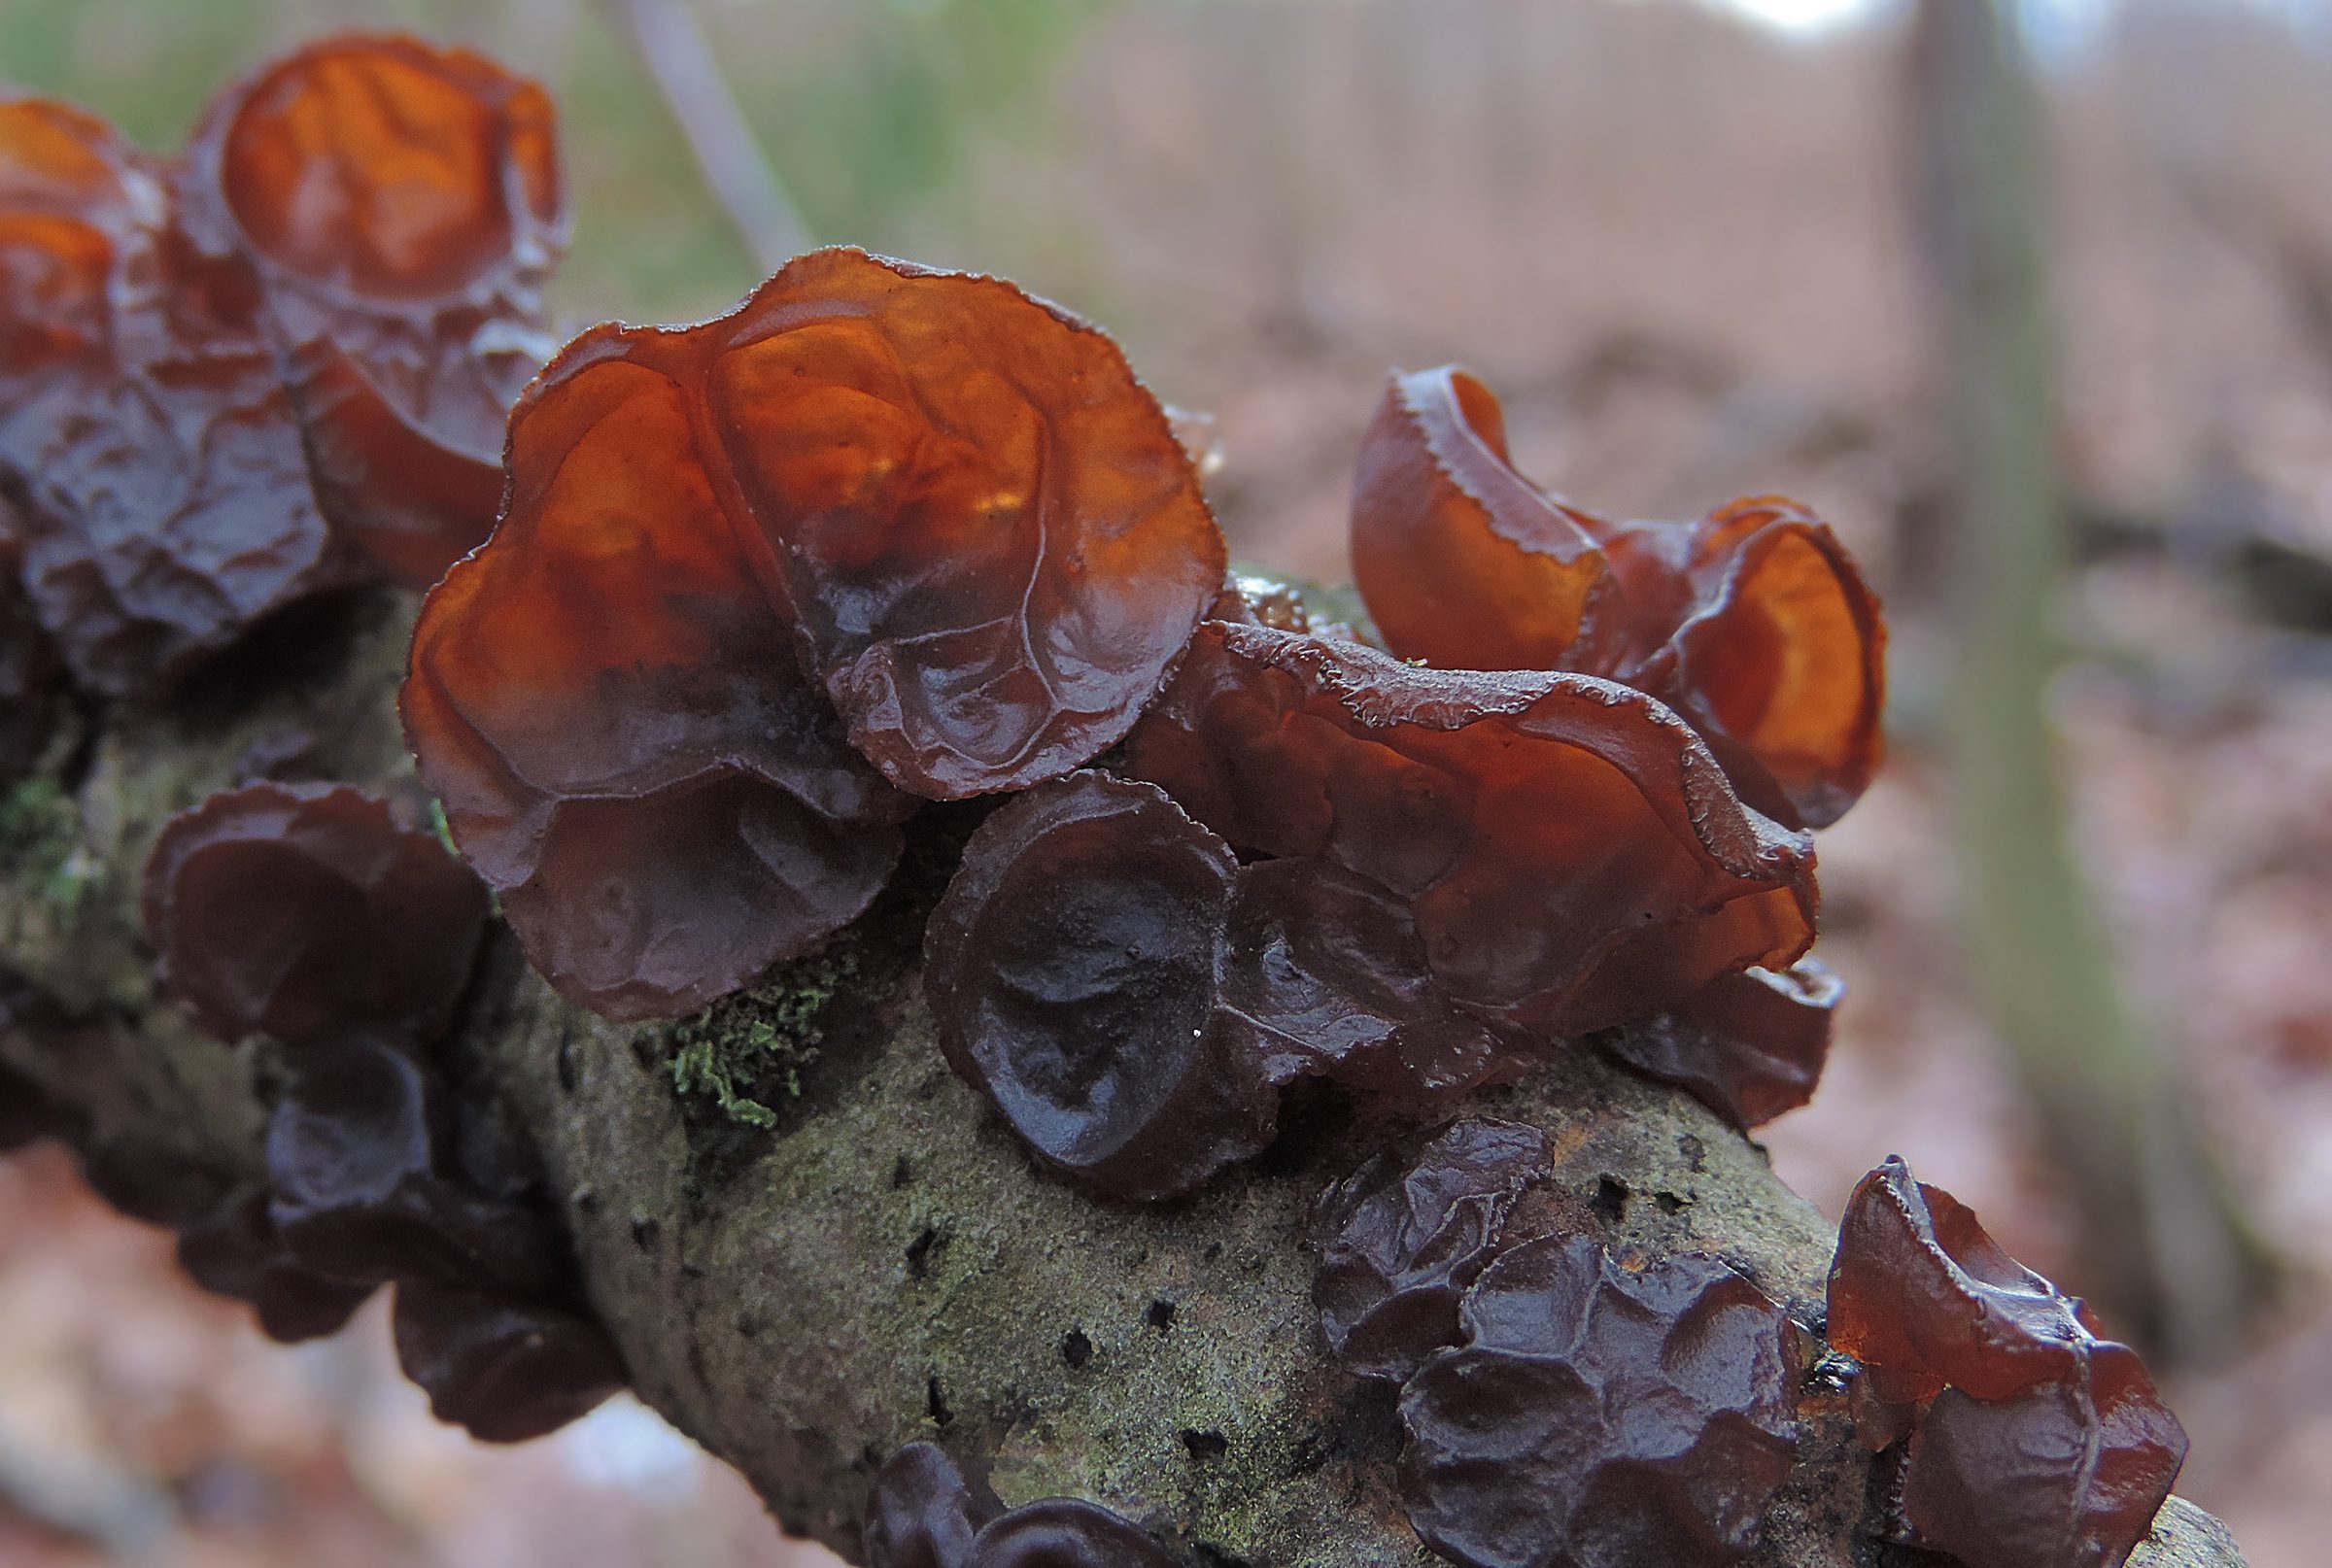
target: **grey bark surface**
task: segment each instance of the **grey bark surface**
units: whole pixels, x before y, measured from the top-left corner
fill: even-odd
[[[1059,1493],[1094,1498],[1161,1531],[1195,1564],[1350,1568],[1427,1563],[1391,1488],[1399,1435],[1389,1392],[1353,1381],[1326,1360],[1310,1301],[1309,1210],[1361,1150],[1305,1138],[1179,1204],[1138,1209],[1099,1205],[1037,1174],[935,1048],[907,933],[867,937],[857,976],[824,1010],[824,1037],[772,1129],[739,1129],[707,1117],[674,1093],[669,1028],[612,1026],[560,1003],[500,944],[450,1048],[461,1070],[466,1129],[515,1179],[538,1181],[571,1231],[593,1305],[628,1361],[638,1396],[753,1482],[783,1525],[851,1554],[872,1468],[894,1447],[920,1437],[987,1462],[1008,1504]],[[242,759],[303,739],[321,771],[419,801],[391,706],[410,611],[378,600],[360,606],[346,648],[297,669],[261,659],[209,696],[60,738],[46,772],[8,796],[0,876],[0,1058],[89,1111],[101,1137],[139,1136],[256,1175],[269,1048],[211,1043],[155,988],[137,912],[139,871],[167,816],[235,780]],[[1622,1247],[1717,1252],[1812,1324],[1834,1235],[1817,1211],[1778,1183],[1762,1150],[1689,1099],[1568,1052],[1481,1108],[1548,1130],[1560,1183],[1598,1205]],[[1884,1559],[1860,1544],[1869,1462],[1838,1413],[1808,1417],[1796,1477],[1768,1515],[1762,1568],[1872,1568]],[[2213,1520],[2180,1507],[2139,1560],[2149,1568],[2225,1568],[2242,1560]]]

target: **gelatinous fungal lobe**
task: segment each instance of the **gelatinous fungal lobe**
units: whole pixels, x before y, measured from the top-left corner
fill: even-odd
[[[1418,1118],[1473,1088],[1518,1075],[1535,1059],[1537,1042],[1522,1031],[1485,1020],[1459,1008],[1433,974],[1408,903],[1367,878],[1323,859],[1261,861],[1239,869],[1229,917],[1229,941],[1218,991],[1219,1005],[1245,1022],[1263,1055],[1263,1074],[1276,1085],[1323,1074],[1365,1097],[1360,1108]]]
[[[1511,466],[1496,396],[1464,371],[1450,367],[1396,377],[1363,444],[1352,513],[1356,578],[1393,652],[1458,669],[1566,669],[1615,678],[1660,696],[1698,727],[1755,804],[1819,826],[1836,820],[1868,785],[1881,756],[1884,630],[1876,598],[1829,527],[1798,504],[1770,496],[1734,502],[1697,524],[1611,523],[1533,487]]]
[[[533,1298],[549,1296],[562,1284],[564,1257],[558,1238],[536,1213],[475,1192],[448,1171],[451,1107],[432,1068],[405,1043],[379,1033],[361,1032],[300,1049],[292,1062],[289,1086],[268,1119],[266,1156],[272,1193],[269,1215],[277,1234],[302,1263],[333,1278],[376,1283],[416,1278]]]
[[[249,261],[259,282],[269,334],[283,360],[322,504],[331,523],[410,586],[425,587],[490,531],[500,497],[504,416],[518,391],[549,356],[540,288],[566,241],[567,218],[551,100],[541,88],[470,52],[402,37],[335,35],[268,64],[215,97],[189,142],[183,179],[189,231],[204,250]]]
[[[1326,589],[1317,584],[1236,566],[1206,618],[1236,623],[1259,625],[1285,631],[1365,642],[1378,647],[1383,645],[1351,588]]]
[[[1102,1506],[1081,1499],[1050,1498],[1024,1504],[986,1523],[976,1538],[966,1568],[1177,1568],[1177,1558],[1130,1520]]]
[[[1973,1568],[2120,1568],[2148,1530],[2175,1483],[2187,1449],[2186,1436],[2127,1346],[2106,1346],[2090,1358],[2087,1378],[2071,1382],[2045,1382],[2003,1401],[1984,1401],[1948,1388],[1921,1415],[1911,1437],[1902,1474],[1903,1510],[1919,1538]]]
[[[1904,1514],[1920,1540],[1949,1551],[1974,1568],[2119,1568],[2169,1494],[2186,1451],[2186,1437],[2131,1348],[2100,1337],[2088,1309],[2006,1254],[1968,1209],[1938,1189],[1915,1182],[1900,1159],[1891,1158],[1860,1183],[1848,1203],[1830,1283],[1829,1335],[1834,1346],[1864,1361],[1877,1398],[1912,1417],[1901,1477]]]
[[[1229,848],[1151,786],[1082,771],[1027,792],[981,824],[926,929],[926,979],[941,1045],[957,1074],[986,1094],[1042,1163],[1106,1196],[1146,1201],[1183,1191],[1268,1144],[1276,1129],[1277,1098],[1250,1025],[1217,1006],[1237,866]]]
[[[408,1281],[396,1285],[392,1332],[400,1368],[428,1393],[433,1415],[487,1443],[518,1443],[541,1436],[584,1415],[624,1386],[627,1378],[615,1348],[598,1327],[563,1308],[457,1286]]]
[[[996,279],[941,272],[838,248],[798,256],[729,316],[692,331],[706,351],[707,418],[726,447],[755,564],[792,612],[806,661],[846,721],[852,741],[904,790],[943,800],[1024,787],[1074,768],[1122,737],[1224,584],[1225,552],[1188,455],[1106,333]]]
[[[1600,669],[1601,654],[1615,636],[1614,583],[1592,518],[1522,477],[1508,457],[1502,408],[1492,391],[1455,366],[1394,376],[1361,444],[1352,510],[1352,552],[1355,579],[1390,648],[1449,668]]]
[[[1901,1158],[1891,1157],[1858,1183],[1845,1208],[1829,1285],[1828,1334],[1834,1346],[1867,1364],[1889,1398],[1906,1403],[1930,1399],[1947,1383],[1985,1400],[2006,1398],[2045,1381],[2072,1381],[2098,1340],[2086,1307],[2012,1258],[1991,1238],[1969,1209],[1939,1189],[1916,1181]]]
[[[1411,1160],[1382,1153],[1323,1196],[1315,1227],[1321,1240],[1312,1293],[1329,1347],[1340,1363],[1356,1375],[1403,1382],[1432,1353],[1459,1340],[1459,1299],[1507,1242],[1506,1223],[1525,1192],[1546,1178],[1552,1163],[1545,1137],[1537,1128],[1486,1117],[1467,1117],[1446,1128]]]
[[[182,241],[163,173],[100,120],[54,102],[19,98],[0,103],[0,489],[18,518],[26,593],[81,683],[108,695],[153,698],[274,609],[353,578],[353,564],[318,514],[289,400],[257,317],[257,296],[247,270],[196,256]]]
[[[1793,1398],[1800,1357],[1796,1332],[1781,1308],[1714,1257],[1686,1252],[1632,1271],[1612,1260],[1597,1240],[1546,1236],[1509,1248],[1483,1272],[1460,1307],[1464,1344],[1433,1354],[1404,1387],[1400,1409],[1408,1436],[1399,1477],[1411,1522],[1436,1551],[1470,1568],[1597,1568],[1641,1562],[1692,1568],[1739,1562],[1755,1546],[1766,1507],[1789,1474],[1797,1437]]]
[[[868,1568],[961,1568],[970,1559],[978,1528],[1006,1511],[984,1484],[968,1477],[943,1449],[929,1442],[916,1442],[895,1450],[876,1473],[865,1511],[862,1541]]]
[[[292,1042],[314,1041],[360,1025],[379,1025],[423,1041],[442,1033],[469,974],[488,912],[484,890],[430,835],[399,825],[387,801],[348,786],[259,782],[214,795],[167,823],[146,867],[143,913],[167,987],[189,1002],[205,1030],[230,1043],[256,1032]]]
[[[1670,1007],[1717,975],[1751,965],[1788,968],[1810,944],[1817,900],[1811,841],[1742,804],[1698,736],[1660,702],[1611,682],[1565,673],[1488,673],[1416,668],[1358,645],[1211,621],[1200,628],[1177,679],[1129,738],[1128,765],[1242,849],[1285,857],[1324,856],[1407,900],[1435,977],[1461,1006],[1545,1035],[1572,1034]]]
[[[1809,957],[1781,971],[1756,968],[1715,978],[1671,1011],[1601,1032],[1595,1041],[1607,1054],[1650,1077],[1684,1088],[1741,1130],[1753,1129],[1810,1101],[1826,1062],[1834,1013],[1844,993],[1843,982],[1821,961]]]
[[[889,877],[902,847],[898,825],[914,805],[852,749],[824,696],[799,669],[786,621],[751,578],[695,429],[694,349],[681,335],[600,327],[568,346],[512,413],[509,505],[493,540],[449,572],[424,604],[401,701],[409,742],[464,855],[496,890],[533,965],[566,995],[614,1018],[688,1013],[804,950],[861,913]]]
[[[177,1257],[182,1269],[204,1289],[251,1304],[263,1333],[282,1343],[297,1343],[335,1334],[372,1292],[372,1283],[340,1279],[317,1272],[298,1260],[277,1232],[269,1213],[270,1193],[263,1184],[252,1183],[239,1188],[208,1214],[179,1228]]]

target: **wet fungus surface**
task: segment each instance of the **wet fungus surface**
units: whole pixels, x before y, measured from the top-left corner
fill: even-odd
[[[490,532],[500,499],[504,415],[521,388],[550,355],[540,288],[565,246],[568,223],[552,104],[542,88],[471,52],[405,38],[340,34],[268,64],[214,98],[190,138],[184,176],[187,226],[199,250],[249,263],[270,341],[281,360],[326,518],[407,587],[425,588]]]
[[[898,1449],[877,1472],[866,1510],[863,1537],[867,1568],[1176,1568],[1178,1559],[1131,1521],[1099,1505],[1076,1498],[1046,1498],[1008,1510],[980,1481],[968,1479],[952,1458],[934,1444],[918,1442]]]
[[[1597,1034],[1595,1041],[1608,1055],[1647,1076],[1684,1088],[1735,1126],[1748,1131],[1810,1102],[1826,1063],[1834,1015],[1844,993],[1843,981],[1820,960],[1809,957],[1781,971],[1756,968],[1718,976],[1672,1010]]]
[[[1829,528],[1797,504],[1769,496],[1737,501],[1694,524],[1610,523],[1532,485],[1512,466],[1497,397],[1466,371],[1449,367],[1396,376],[1362,444],[1351,515],[1355,574],[1391,651],[1448,668],[1566,670],[1611,677],[1659,697],[1698,728],[1746,798],[1767,812],[1817,827],[1835,821],[1868,785],[1881,755],[1884,631],[1876,599]]]
[[[2181,1468],[2187,1441],[2132,1348],[2102,1337],[2092,1312],[2002,1250],[1968,1209],[1939,1189],[1916,1182],[1901,1160],[1892,1158],[1863,1179],[1849,1200],[1830,1282],[1829,1333],[1834,1346],[1861,1360],[1875,1410],[1865,1423],[1900,1468],[1900,1496],[1910,1539],[1952,1553],[1973,1568],[2118,1568],[2146,1533]]]
[[[443,1031],[469,974],[488,916],[484,889],[430,835],[399,825],[386,801],[346,786],[260,782],[217,794],[169,821],[149,861],[144,885],[144,918],[167,987],[189,1002],[205,1030],[229,1044],[257,1032],[291,1043],[325,1040],[357,1025],[378,1025],[426,1041]]]

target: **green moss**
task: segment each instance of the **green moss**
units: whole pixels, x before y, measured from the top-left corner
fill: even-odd
[[[93,869],[82,850],[79,815],[73,801],[51,777],[37,776],[21,781],[0,799],[0,874],[30,897],[64,912],[76,908],[93,877]]]
[[[761,986],[721,1000],[703,1012],[673,1027],[669,1037],[673,1086],[679,1095],[739,1126],[766,1129],[775,1125],[779,1115],[771,1101],[801,1097],[803,1072],[817,1058],[824,1034],[820,1019],[839,990],[859,972],[859,955],[849,946],[831,945],[782,968]]]

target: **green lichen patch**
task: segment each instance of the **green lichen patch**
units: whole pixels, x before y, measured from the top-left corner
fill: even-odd
[[[777,970],[763,985],[720,1000],[703,1012],[673,1026],[669,1035],[671,1077],[676,1093],[697,1111],[713,1113],[737,1126],[767,1130],[778,1125],[780,1105],[802,1097],[804,1072],[818,1058],[825,1032],[823,1017],[839,992],[859,974],[860,961],[854,946],[833,943]]]
[[[36,776],[21,781],[0,798],[0,876],[23,897],[42,903],[60,914],[68,914],[79,903],[91,879],[92,869],[82,850],[79,813],[72,799],[51,777]]]

